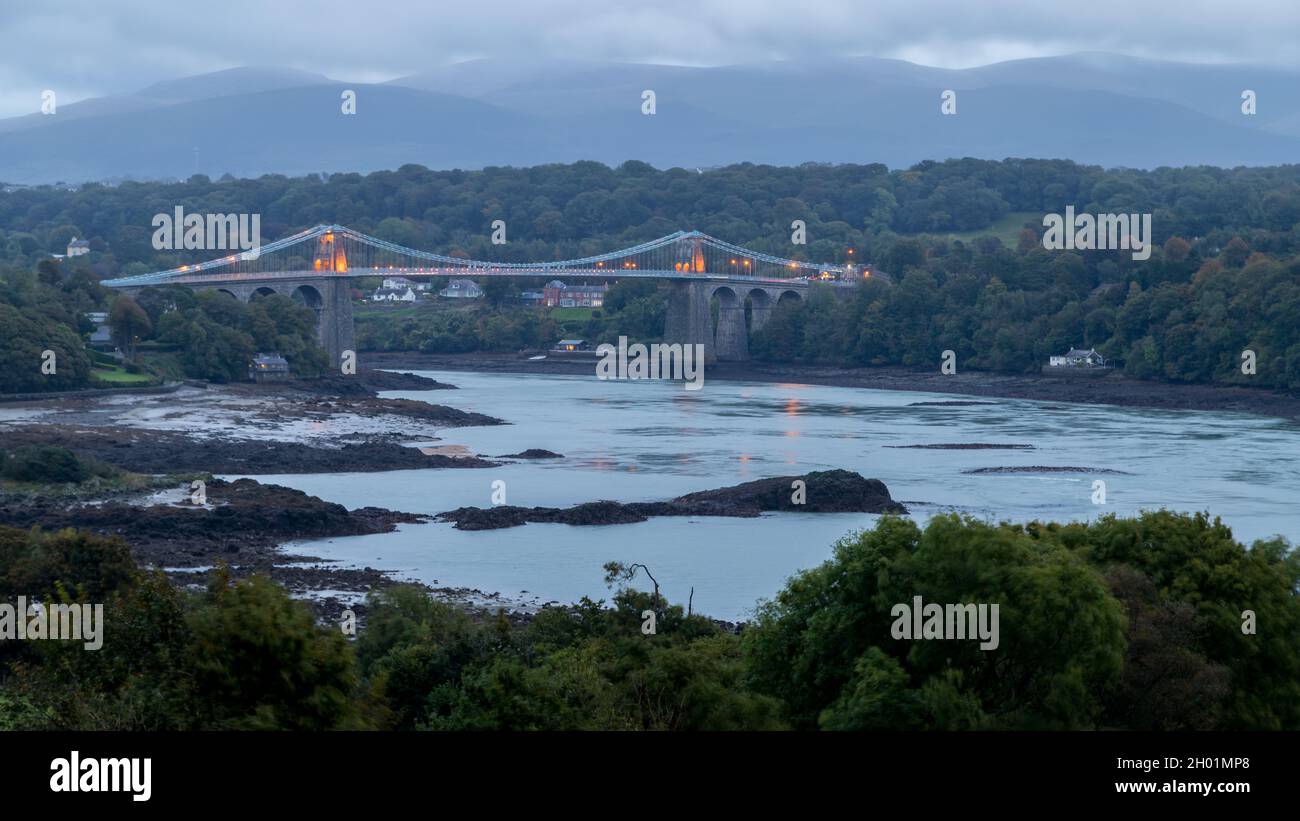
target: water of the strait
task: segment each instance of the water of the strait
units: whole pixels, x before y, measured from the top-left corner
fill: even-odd
[[[684,391],[681,383],[600,381],[593,377],[420,372],[459,387],[458,391],[392,392],[383,396],[419,399],[500,417],[510,425],[445,430],[439,445],[462,444],[475,454],[502,455],[538,447],[564,454],[562,460],[521,462],[490,469],[420,470],[381,473],[259,476],[353,508],[370,505],[423,514],[491,504],[493,481],[505,480],[508,505],[564,506],[601,499],[624,501],[657,500],[760,478],[842,467],[883,481],[918,521],[950,509],[992,520],[1076,520],[1164,507],[1219,515],[1243,542],[1278,534],[1300,541],[1300,425],[1285,420],[1231,413],[1168,411],[1016,400],[961,406],[915,404],[973,397],[786,384],[707,381],[701,391]],[[758,599],[772,597],[791,574],[827,559],[836,538],[874,524],[873,514],[777,514],[756,518],[658,518],[636,524],[582,527],[534,524],[509,529],[462,532],[447,524],[407,525],[393,533],[294,544],[294,552],[397,572],[400,577],[542,602],[608,597],[601,565],[613,559],[648,564],[673,602],[684,604],[693,586],[695,611],[730,620],[745,619]],[[1116,474],[968,474],[975,468],[1044,465],[1109,469]],[[973,442],[1028,444],[1033,450],[925,450],[887,446]],[[1093,504],[1095,479],[1105,481],[1106,504]]]

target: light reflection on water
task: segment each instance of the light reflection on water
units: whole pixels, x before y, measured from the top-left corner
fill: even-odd
[[[914,402],[942,400],[942,395],[784,384],[706,382],[703,390],[685,393],[679,383],[602,381],[584,377],[430,372],[426,375],[460,386],[459,392],[390,392],[384,396],[421,399],[504,418],[508,426],[446,430],[441,445],[462,445],[477,454],[505,454],[536,446],[562,453],[566,459],[513,464],[494,469],[262,477],[353,507],[372,505],[431,514],[464,505],[488,506],[493,479],[505,479],[509,504],[565,506],[598,499],[655,500],[769,476],[843,467],[880,480],[920,518],[955,509],[987,519],[1086,519],[1107,511],[1127,516],[1143,508],[1209,509],[1246,541],[1279,533],[1300,542],[1300,429],[1293,422],[1241,414],[1189,412],[1005,400],[970,406],[910,405]],[[634,525],[591,527],[532,525],[506,530],[463,533],[443,524],[405,526],[396,533],[304,543],[295,549],[328,558],[400,572],[420,580],[511,595],[522,590],[559,602],[606,595],[599,568],[611,558],[648,562],[672,599],[683,601],[694,585],[696,609],[721,618],[742,618],[757,599],[773,595],[788,575],[826,559],[836,538],[874,523],[876,516],[855,514],[772,514],[756,519],[657,519]],[[1132,475],[1106,475],[1107,505],[1092,505],[1092,474],[965,474],[967,469],[1016,465],[1076,466],[1124,471]],[[887,445],[965,442],[1033,444],[1033,450],[890,449]]]

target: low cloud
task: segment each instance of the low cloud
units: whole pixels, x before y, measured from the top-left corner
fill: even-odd
[[[661,0],[633,5],[597,0],[504,0],[489,4],[415,4],[405,0],[279,0],[232,0],[219,4],[163,3],[156,0],[45,0],[38,4],[15,4],[0,14],[0,37],[7,46],[0,58],[0,117],[35,112],[43,89],[58,90],[60,102],[135,90],[156,81],[244,65],[271,65],[308,70],[355,82],[387,79],[474,57],[571,58],[708,65],[839,55],[870,55],[954,68],[1018,58],[1103,50],[1147,57],[1204,62],[1268,62],[1290,66],[1300,65],[1300,40],[1294,37],[1300,9],[1292,0],[1259,0],[1227,4],[1148,0],[1138,12],[1129,0],[1098,0],[1085,4],[1043,3],[1039,0],[989,0],[961,4],[945,0],[912,0],[888,5],[850,0],[808,0],[794,5],[776,0]]]

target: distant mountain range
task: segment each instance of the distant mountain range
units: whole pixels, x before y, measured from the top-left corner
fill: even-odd
[[[1078,54],[951,70],[871,57],[764,63],[708,68],[571,61],[476,60],[379,84],[350,83],[307,72],[250,67],[161,82],[135,93],[61,105],[53,115],[34,114],[0,120],[0,181],[21,184],[188,177],[193,174],[246,176],[391,169],[411,162],[442,169],[596,160],[612,165],[635,158],[659,167],[704,167],[745,161],[789,165],[812,161],[910,165],[926,159],[1027,157],[1062,158],[1111,167],[1267,165],[1300,162],[1300,72],[1279,68],[1163,62],[1106,54]],[[1257,115],[1243,116],[1241,94],[1246,88],[1257,92]],[[957,114],[940,113],[941,93],[955,90]],[[356,91],[356,115],[340,112],[345,89]],[[642,114],[642,92],[654,90],[656,114]]]

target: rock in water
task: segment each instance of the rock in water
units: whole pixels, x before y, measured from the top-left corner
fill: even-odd
[[[564,458],[562,455],[548,450],[536,448],[530,448],[518,453],[502,455],[494,458],[531,459],[555,459]]]
[[[868,479],[855,472],[838,469],[809,473],[802,476],[791,476],[762,479],[726,488],[689,494],[676,498],[673,502],[689,506],[719,506],[726,510],[749,507],[762,511],[908,513],[903,505],[893,500],[885,484],[877,479]],[[794,483],[801,480],[805,482],[804,503],[797,504]]]
[[[437,520],[454,522],[458,530],[479,530],[515,527],[529,522],[580,525],[605,525],[641,522],[652,516],[710,516],[755,517],[766,511],[826,512],[907,513],[907,509],[891,497],[885,483],[845,470],[831,470],[796,476],[768,478],[725,488],[688,494],[669,501],[623,503],[611,501],[590,502],[567,508],[501,506],[489,508],[465,507],[439,514]],[[797,489],[795,483],[804,482],[803,489]]]

